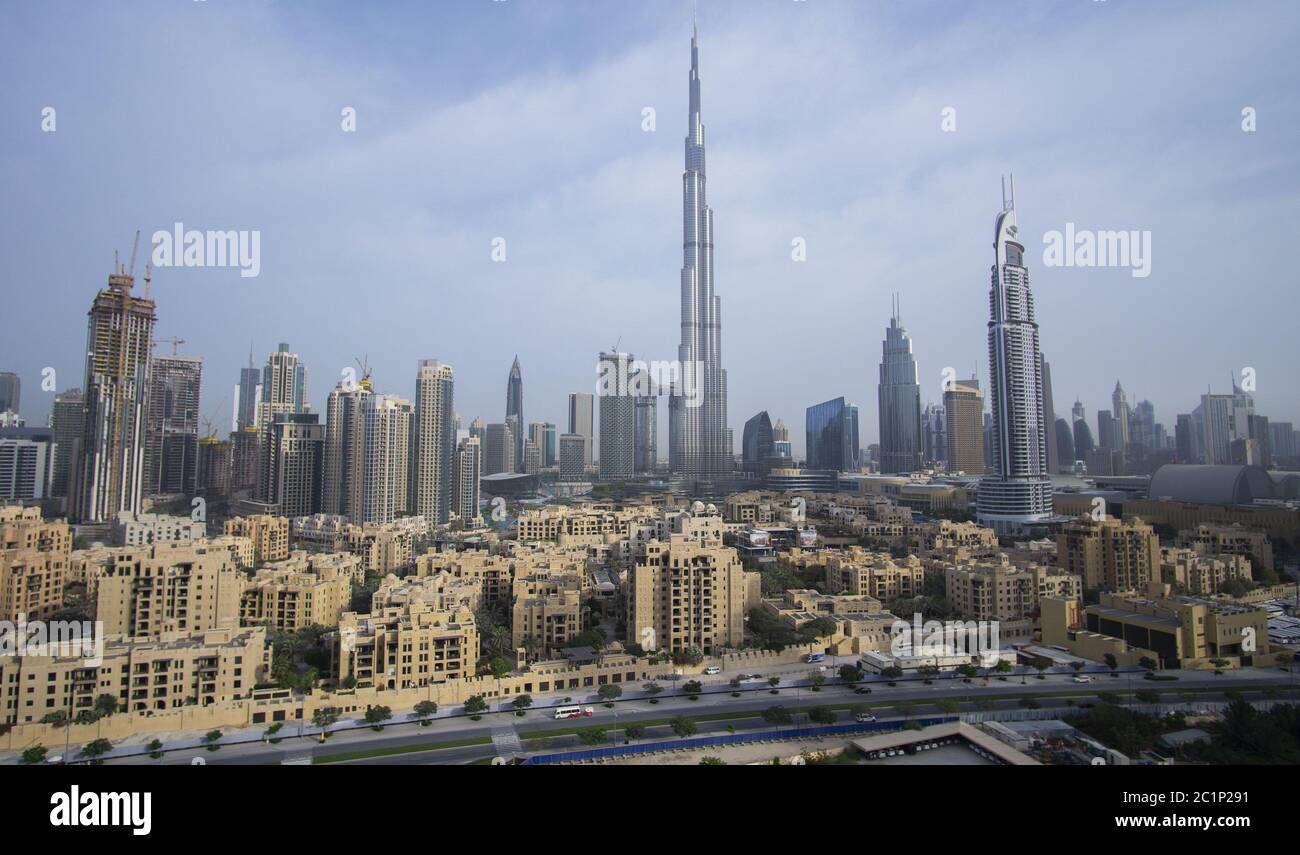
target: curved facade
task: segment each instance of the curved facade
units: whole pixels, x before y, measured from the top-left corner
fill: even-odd
[[[993,473],[981,479],[977,504],[979,522],[1004,534],[1014,534],[1051,516],[1051,482],[1048,478],[1041,354],[1028,273],[1024,260],[1024,245],[1019,241],[1013,193],[995,222],[995,263],[992,268],[989,301],[988,344],[991,392]]]
[[[1238,465],[1202,465],[1168,464],[1161,467],[1152,475],[1147,496],[1152,499],[1165,499],[1192,503],[1221,505],[1248,504],[1258,499],[1284,498],[1280,486],[1263,467]]]
[[[742,439],[742,458],[745,470],[755,472],[764,470],[774,453],[774,439],[772,425],[767,411],[761,411],[746,422]]]

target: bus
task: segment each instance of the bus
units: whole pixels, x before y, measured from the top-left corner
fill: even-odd
[[[810,663],[817,663],[825,661],[826,655],[825,653],[811,653],[806,656],[805,662]]]
[[[594,709],[591,707],[569,706],[562,706],[555,709],[554,719],[564,719],[585,717],[594,715]]]

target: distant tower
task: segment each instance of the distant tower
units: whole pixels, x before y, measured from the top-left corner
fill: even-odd
[[[448,521],[451,508],[452,471],[455,442],[452,430],[454,375],[452,367],[433,359],[423,359],[418,363],[414,417],[414,429],[412,433],[414,479],[409,504],[415,514],[424,516],[429,523],[444,523]]]
[[[261,394],[257,414],[259,441],[261,452],[257,494],[260,501],[271,502],[269,434],[276,416],[298,414],[307,412],[306,370],[296,353],[290,352],[288,343],[280,343],[276,352],[270,354],[262,373]]]
[[[618,388],[605,391],[599,396],[599,470],[601,479],[619,480],[631,478],[635,471],[636,456],[635,451],[637,398],[630,393],[628,369],[635,359],[629,353],[600,353],[601,366],[617,365],[618,377],[623,379]]]
[[[918,471],[921,467],[921,422],[920,389],[917,379],[917,368],[912,352],[912,345],[906,329],[901,326],[897,302],[895,302],[882,348],[882,358],[879,368],[878,396],[881,473],[906,473]]]
[[[148,404],[148,377],[154,325],[156,320],[154,301],[132,295],[133,274],[120,264],[108,280],[108,287],[97,294],[89,312],[85,378],[85,418],[83,426],[81,475],[77,500],[73,518],[82,523],[106,523],[121,511],[140,512],[142,508],[145,428]]]
[[[1016,534],[1051,516],[1051,483],[1048,473],[1039,333],[1022,243],[1019,238],[1012,183],[1011,195],[995,220],[995,261],[991,271],[990,312],[988,339],[991,392],[993,472],[984,476],[979,485],[977,517],[981,523],[1003,534]]]
[[[515,443],[515,456],[516,466],[522,470],[525,427],[523,412],[523,390],[521,370],[519,361],[516,354],[511,368],[507,383],[506,422],[511,425]]]

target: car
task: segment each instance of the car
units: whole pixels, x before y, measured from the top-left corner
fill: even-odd
[[[870,694],[872,690],[870,687],[863,686],[859,686],[854,689],[854,694]]]
[[[855,721],[859,723],[869,723],[877,721],[877,717],[874,715],[866,713],[860,713],[855,715]]]
[[[1077,675],[1072,678],[1072,681],[1075,683],[1084,684],[1092,682],[1092,677],[1083,675]]]
[[[703,673],[706,675],[718,675],[721,671],[720,667],[716,666],[709,666],[704,669]]]

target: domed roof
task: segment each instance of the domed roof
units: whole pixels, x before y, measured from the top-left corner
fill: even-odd
[[[1152,475],[1147,495],[1153,499],[1168,499],[1185,502],[1226,505],[1250,503],[1257,499],[1276,499],[1281,493],[1266,470],[1259,466],[1166,464],[1162,466]]]

